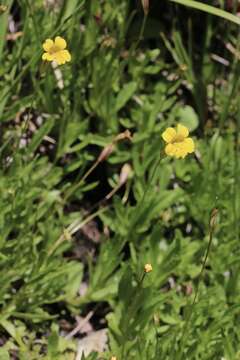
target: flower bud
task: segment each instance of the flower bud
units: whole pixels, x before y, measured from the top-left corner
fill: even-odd
[[[210,226],[213,230],[215,228],[217,219],[218,211],[218,210],[219,209],[215,208],[211,211],[210,220]]]
[[[7,10],[7,6],[5,5],[0,5],[0,14],[6,12]]]
[[[132,170],[131,166],[127,163],[125,164],[124,164],[121,170],[119,180],[119,185],[123,185],[127,180],[128,179],[130,174],[132,171]]]
[[[115,137],[113,141],[116,142],[127,139],[127,140],[131,141],[132,139],[132,138],[131,134],[129,130],[125,130],[125,131],[119,134]]]
[[[144,14],[147,15],[149,11],[149,0],[142,0],[142,3]]]
[[[113,151],[114,149],[114,145],[115,144],[111,143],[104,147],[104,148],[100,154],[97,161],[100,162],[105,161],[110,155]]]
[[[145,264],[144,268],[144,272],[147,273],[148,273],[152,271],[152,265],[150,264]]]

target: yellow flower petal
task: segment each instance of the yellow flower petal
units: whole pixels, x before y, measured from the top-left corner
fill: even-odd
[[[163,138],[165,142],[169,143],[173,141],[176,136],[176,130],[174,128],[170,127],[168,128],[163,132],[162,137]]]
[[[42,60],[47,61],[53,61],[54,60],[54,56],[53,55],[46,52],[46,54],[45,52],[42,56]]]
[[[58,49],[59,47],[59,50],[64,50],[66,48],[67,44],[66,42],[62,37],[58,36],[55,38],[55,45]]]
[[[65,64],[67,62],[71,60],[71,56],[69,52],[66,50],[62,50],[57,52],[54,54],[54,59],[58,64],[59,65]]]
[[[175,148],[174,145],[170,144],[169,144],[165,147],[165,151],[166,155],[170,156],[174,156],[175,152]]]
[[[178,124],[177,127],[177,135],[184,138],[187,138],[189,134],[189,130],[187,129],[188,128],[180,124]]]
[[[187,151],[183,148],[181,147],[180,149],[180,146],[176,153],[176,157],[179,158],[185,158],[186,154],[187,156]]]
[[[62,54],[64,57],[66,62],[72,61],[71,60],[71,55],[68,50],[63,50],[62,53],[64,54]]]
[[[42,46],[43,46],[43,49],[47,52],[49,52],[54,44],[53,42],[54,41],[50,39],[46,39]]]
[[[61,65],[65,63],[64,59],[62,59],[62,57],[58,54],[57,54],[54,59],[58,65]]]
[[[195,145],[193,140],[191,139],[193,138],[188,138],[184,139],[184,142],[183,142],[185,150],[189,153],[190,153],[194,152],[195,148]]]

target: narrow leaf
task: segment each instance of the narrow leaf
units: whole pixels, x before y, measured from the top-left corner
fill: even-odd
[[[131,82],[123,86],[122,90],[119,92],[116,101],[116,111],[119,111],[127,102],[133,95],[136,90],[137,86],[138,85],[134,82]]]
[[[191,0],[170,0],[170,1],[183,5],[197,9],[208,13],[214,15],[221,17],[227,20],[237,24],[240,25],[240,19],[239,17],[228,12],[210,5],[205,4],[197,1]]]

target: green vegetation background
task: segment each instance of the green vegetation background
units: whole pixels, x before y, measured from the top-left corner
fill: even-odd
[[[86,359],[109,359],[114,355],[119,360],[131,359],[198,360],[240,359],[240,294],[239,272],[240,264],[239,227],[240,213],[239,158],[240,103],[239,98],[239,26],[222,19],[166,1],[150,1],[150,10],[145,19],[141,1],[110,0],[98,1],[65,0],[61,2],[21,0],[9,0],[2,4],[9,6],[7,12],[0,14],[0,198],[0,359],[45,360],[76,359],[78,336],[68,341],[62,324],[64,319],[74,328],[76,315],[84,316],[93,310],[92,326],[96,329],[108,327],[108,349],[102,354],[91,353]],[[161,135],[165,128],[180,122],[188,127],[196,143],[196,153],[180,161],[165,157],[158,163],[164,146]],[[57,35],[64,36],[73,61],[57,69],[41,62],[42,42]],[[219,210],[218,223],[194,308],[191,307],[209,238],[210,211],[216,206]],[[119,141],[110,156],[98,165],[85,182],[81,180],[97,159],[103,149],[118,135],[126,130],[132,132],[132,140]],[[132,166],[127,180],[108,201],[101,201],[110,191],[118,186],[124,164]],[[210,4],[236,14],[238,1],[226,2],[220,0]],[[82,232],[90,220],[100,237],[95,243]],[[145,263],[152,263],[153,269],[139,285]],[[79,290],[81,283],[88,287],[84,294]]]

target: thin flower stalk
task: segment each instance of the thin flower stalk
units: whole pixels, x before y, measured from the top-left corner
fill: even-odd
[[[185,346],[186,344],[190,321],[192,317],[198,296],[199,292],[199,288],[200,284],[203,279],[203,277],[208,257],[209,257],[211,247],[214,233],[216,226],[217,219],[218,213],[218,209],[214,208],[211,212],[209,224],[209,240],[206,252],[203,261],[201,269],[199,274],[195,293],[193,301],[185,323],[185,325],[183,329],[183,333],[180,344],[180,350],[176,356],[176,360],[181,360],[185,358],[184,351]]]

